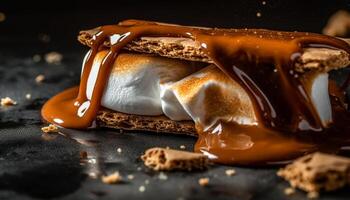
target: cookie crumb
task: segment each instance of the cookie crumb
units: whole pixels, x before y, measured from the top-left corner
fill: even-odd
[[[186,171],[199,170],[203,170],[207,168],[209,164],[209,160],[208,157],[200,153],[196,153],[185,151],[155,147],[147,150],[140,158],[144,161],[144,165],[156,171],[161,171],[182,170]]]
[[[31,98],[31,94],[29,93],[25,95],[25,98],[28,100],[32,99]]]
[[[35,78],[35,82],[37,83],[41,83],[45,80],[45,76],[41,74],[39,75]]]
[[[209,178],[200,178],[198,181],[199,185],[204,186],[210,185],[209,184]]]
[[[0,22],[4,22],[6,20],[6,16],[5,13],[1,12],[0,13]]]
[[[41,130],[45,133],[57,133],[59,131],[57,126],[52,124],[48,125],[50,126],[42,127]]]
[[[144,192],[146,190],[145,186],[141,185],[139,188],[139,192]]]
[[[161,180],[167,180],[168,178],[168,177],[164,172],[160,172],[158,176],[158,179]]]
[[[235,175],[236,171],[233,169],[229,169],[225,171],[225,173],[227,176],[231,176]]]
[[[184,145],[180,145],[180,149],[186,149],[186,146]]]
[[[291,187],[286,188],[284,190],[284,194],[288,196],[289,196],[295,193],[295,189]]]
[[[307,193],[307,198],[310,199],[317,199],[319,197],[319,193],[315,191]]]
[[[134,175],[132,174],[130,174],[126,177],[130,180],[133,180],[134,179]]]
[[[120,153],[122,153],[122,149],[121,148],[117,148],[117,152]]]
[[[41,56],[39,54],[35,54],[32,58],[33,61],[36,62],[36,63],[41,61]]]
[[[42,42],[45,43],[49,43],[51,40],[51,36],[45,33],[42,33],[38,35],[38,39]]]
[[[18,103],[9,97],[4,97],[6,98],[1,98],[1,106],[13,106],[17,104]]]
[[[101,178],[103,183],[110,184],[116,184],[121,182],[122,180],[122,176],[118,173],[120,172],[115,172],[111,174],[106,176],[102,176]]]
[[[57,64],[61,63],[61,62],[63,58],[62,54],[61,54],[57,52],[49,52],[51,53],[47,53],[45,56],[45,61],[50,64]]]

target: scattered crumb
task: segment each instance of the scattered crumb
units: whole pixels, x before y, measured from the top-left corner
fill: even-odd
[[[29,93],[25,95],[25,97],[27,100],[31,99],[31,94]]]
[[[134,179],[134,175],[132,174],[130,174],[126,177],[130,180],[133,180]]]
[[[45,80],[45,76],[41,74],[39,75],[35,78],[35,82],[37,83],[41,83]]]
[[[17,104],[18,103],[9,97],[4,97],[6,98],[1,98],[1,106],[13,106]]]
[[[344,10],[339,10],[330,17],[327,23],[322,32],[326,35],[341,37],[346,37],[350,35],[350,14],[348,11]]]
[[[144,192],[146,190],[145,186],[141,185],[139,188],[139,192]]]
[[[181,145],[180,148],[181,149],[186,149],[186,146],[185,145]]]
[[[114,173],[106,176],[102,176],[101,179],[103,183],[109,184],[113,184],[120,183],[122,180],[122,176],[118,173],[120,172],[116,172]]]
[[[203,186],[207,186],[209,183],[209,178],[200,178],[198,181],[199,185]]]
[[[43,127],[40,129],[45,133],[57,133],[58,131],[58,127],[56,125],[50,124],[49,126]]]
[[[311,192],[307,193],[307,198],[310,199],[317,199],[319,197],[319,193],[314,191],[315,192]]]
[[[141,167],[137,167],[137,171],[141,171],[143,169]]]
[[[286,188],[284,190],[284,194],[288,196],[289,196],[295,193],[295,189],[291,187]]]
[[[57,134],[43,133],[42,132],[41,138],[47,141],[51,141],[56,139],[58,135]]]
[[[0,22],[4,22],[6,20],[6,16],[5,13],[1,12],[0,13]]]
[[[266,1],[262,1],[262,5],[266,5]]]
[[[117,148],[117,152],[120,153],[122,153],[122,149],[121,148]]]
[[[40,62],[41,60],[41,56],[39,54],[35,54],[32,58],[33,61],[36,62]]]
[[[88,155],[86,151],[80,151],[80,159],[87,159],[87,155]]]
[[[164,172],[160,172],[158,176],[158,179],[163,180],[167,180],[168,178],[168,177]]]
[[[97,179],[98,177],[98,176],[95,172],[92,172],[88,173],[88,175],[90,178]]]
[[[149,184],[149,180],[147,178],[145,181],[146,186],[147,185]]]
[[[260,12],[257,12],[256,15],[259,19],[261,16],[262,16]]]
[[[225,173],[227,176],[231,176],[235,175],[236,171],[233,169],[229,169],[225,171]]]
[[[61,54],[57,52],[50,52],[51,53],[47,53],[45,56],[45,61],[50,64],[59,64],[61,62],[63,57],[62,54]]]
[[[170,149],[170,147],[168,146],[166,146],[166,149]]]
[[[49,43],[51,40],[51,39],[50,35],[43,33],[42,33],[38,35],[38,39],[43,42],[45,43]]]

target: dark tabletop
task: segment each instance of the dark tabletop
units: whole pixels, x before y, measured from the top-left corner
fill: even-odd
[[[259,168],[220,166],[216,165],[203,172],[164,172],[168,179],[164,180],[159,178],[160,173],[145,168],[139,157],[147,148],[157,146],[179,149],[180,145],[185,145],[187,150],[193,150],[195,138],[190,137],[141,132],[121,132],[107,129],[86,131],[62,130],[63,134],[43,134],[40,129],[45,125],[40,118],[40,108],[46,100],[64,89],[78,84],[82,58],[87,49],[80,46],[75,40],[78,30],[129,18],[153,19],[162,21],[198,25],[276,28],[287,30],[298,30],[320,32],[330,14],[341,8],[346,9],[350,7],[347,1],[337,1],[317,7],[315,1],[302,5],[300,0],[285,6],[282,1],[274,1],[266,8],[257,1],[247,6],[242,0],[235,6],[227,1],[219,1],[212,4],[189,1],[176,5],[154,2],[147,4],[134,1],[120,3],[120,8],[113,4],[114,8],[82,4],[80,0],[58,5],[38,4],[30,8],[28,3],[13,2],[0,7],[0,12],[6,13],[7,18],[5,22],[0,23],[0,97],[9,96],[18,102],[16,106],[6,108],[0,107],[0,199],[160,199],[270,199],[306,199],[305,192],[298,191],[292,196],[285,196],[284,189],[289,186],[285,181],[275,175],[278,167]],[[116,185],[106,185],[99,179],[94,179],[92,175],[108,174],[118,170],[124,178],[124,182]],[[320,199],[335,200],[350,199],[350,190],[344,189],[334,193],[322,194]],[[50,51],[56,51],[64,55],[61,64],[48,64],[42,57]],[[211,178],[208,187],[200,187],[197,180],[203,177]],[[35,83],[35,77],[40,74],[44,74],[46,78],[41,84]],[[236,169],[236,175],[231,177],[225,176],[225,169]],[[82,151],[88,152],[88,160],[82,160],[79,156]],[[257,19],[255,15],[259,8],[263,19]],[[33,55],[40,55],[42,59],[38,61],[33,60]],[[51,37],[49,41],[41,39],[43,35]],[[132,181],[125,178],[131,174],[135,177]],[[295,10],[299,7],[301,10],[289,12],[289,6]],[[139,191],[140,186],[146,187],[144,192]],[[31,94],[31,99],[26,99],[26,94]],[[121,148],[122,152],[118,153],[117,148]],[[337,77],[346,72],[340,72]]]

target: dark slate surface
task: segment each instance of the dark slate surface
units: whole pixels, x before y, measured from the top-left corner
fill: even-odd
[[[165,173],[169,178],[164,181],[158,178],[159,174],[146,169],[138,158],[146,148],[156,146],[168,146],[176,148],[183,144],[191,151],[195,138],[150,133],[130,132],[121,133],[117,131],[105,130],[83,132],[68,130],[63,131],[66,135],[43,136],[40,130],[43,125],[40,116],[40,108],[47,99],[64,89],[79,84],[80,64],[85,50],[76,41],[76,34],[80,30],[129,18],[154,20],[191,25],[227,27],[251,27],[320,32],[331,14],[339,9],[349,9],[349,0],[320,1],[316,0],[306,1],[302,0],[288,1],[281,0],[267,1],[267,5],[262,5],[262,1],[231,0],[209,1],[191,0],[171,2],[151,0],[145,1],[132,0],[124,1],[104,1],[100,3],[88,0],[32,1],[13,0],[0,2],[0,12],[6,13],[6,21],[0,23],[0,97],[10,96],[17,101],[18,105],[8,108],[0,108],[0,199],[171,199],[232,199],[236,200],[265,199],[306,199],[305,193],[299,191],[291,197],[286,197],[283,192],[284,188],[289,187],[287,183],[275,175],[277,168],[258,168],[236,167],[237,175],[233,177],[225,177],[225,171],[230,166],[214,166],[205,172],[187,173],[177,172]],[[118,185],[105,185],[98,179],[89,178],[88,173],[108,173],[119,170],[124,177],[132,173],[136,178]],[[42,55],[53,50],[58,51],[65,56],[61,65],[51,65],[44,62],[33,62],[32,56],[36,54]],[[350,191],[345,189],[334,193],[321,195],[321,200],[341,200],[350,199]],[[202,177],[210,177],[210,187],[203,188],[198,185],[197,180]],[[88,162],[82,165],[79,155],[80,151],[87,151],[90,156]],[[33,81],[38,74],[44,74],[47,79],[40,86]],[[44,34],[49,34],[51,39],[49,43],[44,43],[38,39]],[[141,194],[138,189],[142,184],[147,189]],[[27,92],[33,96],[31,100],[24,99]],[[256,18],[256,12],[262,12],[262,17]],[[122,148],[122,154],[117,153],[116,148]]]
[[[0,199],[142,199],[244,199],[305,199],[305,193],[299,191],[291,197],[286,197],[282,191],[289,185],[276,176],[276,168],[259,168],[235,167],[238,175],[231,177],[227,177],[224,172],[230,166],[213,166],[208,171],[194,173],[172,172],[165,173],[168,177],[167,181],[158,179],[159,174],[145,168],[139,158],[143,151],[149,147],[158,146],[177,148],[181,145],[185,145],[190,151],[193,147],[195,138],[136,132],[124,132],[105,130],[78,131],[68,130],[63,131],[66,135],[52,135],[46,138],[39,129],[43,126],[40,116],[40,109],[43,103],[51,96],[62,90],[78,83],[80,63],[84,53],[63,53],[64,59],[60,65],[48,64],[43,61],[37,63],[32,60],[31,56],[21,54],[22,49],[18,48],[18,53],[2,49],[0,57],[0,97],[10,96],[17,101],[18,105],[7,108],[0,108]],[[136,178],[118,185],[105,185],[98,179],[93,179],[86,174],[92,173],[101,174],[108,173],[119,170],[124,177],[132,173]],[[338,192],[322,195],[320,199],[337,200],[349,199],[350,195],[349,190],[343,190]],[[197,180],[202,177],[210,177],[210,186],[205,188],[199,186]],[[80,151],[87,151],[89,156],[88,162],[82,163],[79,155]],[[41,84],[35,83],[34,79],[39,74],[44,74],[47,79]],[[141,193],[138,188],[142,185],[146,186],[145,192]],[[27,92],[33,96],[31,100],[24,99]],[[123,153],[117,153],[117,148],[121,148]]]

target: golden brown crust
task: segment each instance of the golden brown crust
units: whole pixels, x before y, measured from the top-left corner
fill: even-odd
[[[212,63],[211,59],[206,55],[200,44],[190,39],[186,38],[158,37],[143,37],[135,41],[131,41],[124,49],[136,52],[153,54],[166,57],[175,58],[193,61]],[[345,67],[350,65],[349,55],[346,51],[324,48],[305,48],[303,53],[296,65],[295,68],[298,72],[302,72],[310,70],[330,71],[331,70]],[[90,42],[93,35],[99,31],[99,28],[79,32],[78,39],[81,43],[88,46],[91,46]],[[105,46],[109,46],[108,42],[105,42]]]
[[[131,130],[139,130],[157,132],[164,133],[183,134],[188,135],[195,136],[197,135],[193,121],[175,121],[171,120],[164,115],[158,116],[147,116],[139,115],[127,114],[106,109],[102,109],[98,114],[96,119],[98,127],[104,127],[116,129]]]
[[[162,148],[157,147],[146,150],[145,154],[141,156],[141,158],[146,166],[153,169],[153,170],[160,171],[183,170],[189,171],[196,170],[201,170],[206,169],[209,163],[208,157],[200,153],[196,153]]]

